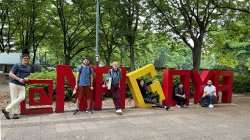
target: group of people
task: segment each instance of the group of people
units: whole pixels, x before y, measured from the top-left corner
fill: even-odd
[[[89,65],[90,62],[88,58],[83,58],[83,64],[77,69],[76,82],[75,89],[79,88],[78,89],[78,95],[76,103],[77,107],[78,108],[74,110],[73,114],[75,115],[79,113],[80,112],[79,108],[80,102],[83,96],[85,96],[87,100],[87,108],[86,112],[92,114],[93,112],[93,102],[91,105],[91,101],[93,101],[93,88],[94,90],[93,83],[93,74],[94,74],[93,70]],[[106,83],[109,82],[111,82],[111,86],[110,91],[115,107],[117,115],[118,114],[122,114],[122,112],[120,102],[120,82],[122,78],[122,72],[117,61],[116,63],[116,61],[112,63],[112,69],[109,70],[107,74],[107,77],[103,85],[103,87],[106,87]],[[110,80],[112,81],[108,81],[108,79]]]
[[[25,54],[21,56],[21,64],[15,64],[11,69],[9,73],[10,78],[9,83],[10,90],[11,102],[6,108],[2,109],[2,112],[7,119],[19,119],[17,106],[25,99],[25,83],[29,80],[29,76],[31,71],[31,67],[29,65],[29,55]],[[82,97],[86,97],[87,101],[87,108],[86,112],[93,114],[93,103],[90,101],[93,100],[93,89],[94,91],[93,82],[93,76],[94,72],[92,68],[89,66],[90,62],[88,58],[82,58],[82,65],[77,68],[76,82],[75,89],[78,89],[78,96],[76,102],[76,108],[73,112],[73,116],[79,113],[79,107]],[[115,61],[112,64],[112,68],[108,71],[106,79],[102,87],[107,87],[107,83],[110,82],[111,86],[109,89],[115,106],[115,112],[120,115],[122,114],[121,106],[120,101],[120,82],[122,79],[122,72],[119,67],[119,63]],[[158,94],[147,91],[147,86],[144,80],[141,79],[137,81],[139,87],[145,103],[153,104],[157,107],[164,108],[162,109],[168,110],[171,106],[165,106],[160,103]],[[183,88],[183,84],[179,84],[174,90],[174,94],[173,98],[177,103],[177,107],[181,108],[185,108],[186,100],[185,92]],[[204,94],[203,92],[202,98],[209,98],[210,102],[208,107],[213,108],[213,104],[216,97],[216,88],[212,85],[212,81],[208,79],[207,85],[204,89]]]
[[[162,105],[159,101],[159,94],[153,93],[148,91],[147,89],[147,85],[144,80],[142,79],[138,80],[137,80],[140,90],[141,93],[145,103],[153,104],[157,107],[161,108],[165,108],[167,110],[171,107]],[[206,86],[205,86],[203,94],[199,101],[199,103],[200,105],[205,106],[203,102],[204,102],[206,98],[208,102],[208,104],[206,107],[212,108],[214,107],[213,105],[216,98],[216,87],[212,85],[212,81],[208,79],[207,84]],[[186,104],[187,99],[185,93],[184,87],[182,83],[180,83],[175,87],[173,87],[173,95],[172,93],[173,100],[177,101],[176,102],[176,106],[179,108],[185,108],[187,107]]]

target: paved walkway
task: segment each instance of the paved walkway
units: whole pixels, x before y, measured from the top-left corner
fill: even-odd
[[[82,112],[79,114],[74,116],[71,112],[47,114],[41,115],[23,116],[18,120],[6,120],[1,113],[1,138],[4,140],[29,140],[44,139],[72,140],[76,139],[93,140],[162,140],[210,140],[220,140],[224,139],[231,140],[250,140],[250,96],[238,95],[233,97],[233,104],[217,104],[214,109],[202,108],[196,105],[190,105],[190,107],[186,109],[178,109],[173,107],[168,111],[155,108],[144,109],[134,108],[129,108],[124,111],[124,115],[120,116],[115,114],[113,109],[109,110],[97,111],[93,114],[89,114]]]

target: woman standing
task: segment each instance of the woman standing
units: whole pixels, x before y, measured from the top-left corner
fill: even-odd
[[[113,101],[115,106],[116,112],[117,114],[122,115],[122,111],[120,105],[121,107],[120,102],[120,82],[122,78],[122,72],[120,68],[119,67],[119,63],[115,61],[112,64],[112,69],[109,70],[107,75],[107,79],[111,79],[111,88],[110,90]]]

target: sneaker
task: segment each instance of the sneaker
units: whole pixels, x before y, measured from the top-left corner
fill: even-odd
[[[164,106],[164,108],[168,111],[170,107],[168,106]]]
[[[182,105],[181,108],[189,108],[185,105]]]
[[[121,109],[117,109],[116,112],[118,115],[122,115],[122,110]]]
[[[211,104],[207,107],[211,108],[215,107]]]
[[[77,115],[76,114],[80,113],[79,109],[75,109],[77,110],[74,110],[73,115]]]
[[[9,115],[9,111],[8,113],[5,109],[2,109],[2,112],[7,119],[10,119]]]
[[[180,105],[176,105],[177,108],[181,108],[181,106]]]
[[[12,118],[13,119],[19,119],[19,116],[16,114],[14,114]]]
[[[87,113],[93,114],[93,110],[89,109],[87,109],[86,112]]]

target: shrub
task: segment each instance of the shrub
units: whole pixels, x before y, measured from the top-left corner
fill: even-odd
[[[250,93],[250,85],[249,87],[250,81],[250,72],[246,73],[239,73],[241,74],[235,73],[235,74],[233,82],[233,92],[236,93]]]
[[[52,79],[53,81],[53,96],[55,100],[56,90],[56,71],[52,70],[54,71],[42,70],[44,71],[40,72],[33,73],[30,75],[31,79]],[[65,82],[65,91],[64,89],[65,96],[64,96],[66,101],[68,101],[72,99],[73,98],[72,93],[73,92],[70,87],[68,83],[69,82]],[[48,86],[46,85],[38,84],[34,84],[36,85],[28,85],[26,89],[27,92],[30,87],[43,87],[45,90],[46,91],[48,90]],[[35,99],[39,99],[39,96],[37,95],[36,94]]]

